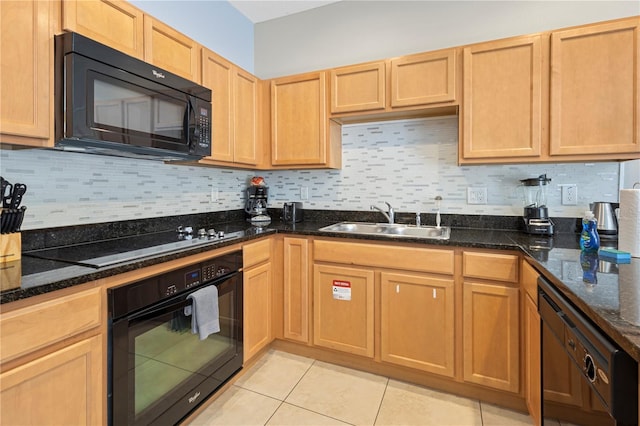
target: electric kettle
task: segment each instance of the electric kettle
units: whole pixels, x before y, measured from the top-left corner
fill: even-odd
[[[607,202],[595,202],[590,204],[590,207],[597,221],[597,230],[599,235],[603,236],[613,236],[617,235],[618,230],[616,216],[615,217],[613,206]]]

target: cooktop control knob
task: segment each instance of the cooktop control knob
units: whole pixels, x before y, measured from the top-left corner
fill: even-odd
[[[216,233],[215,229],[212,228],[207,231],[207,234],[209,238],[214,238],[216,237]]]
[[[198,231],[198,237],[203,238],[207,237],[207,232],[204,228],[200,228]]]
[[[217,236],[219,238],[224,238],[224,235],[225,237],[224,231],[218,231]]]

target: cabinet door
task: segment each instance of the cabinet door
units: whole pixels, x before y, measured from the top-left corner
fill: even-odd
[[[432,52],[402,57],[391,61],[391,107],[397,107],[414,106],[445,102],[453,102],[456,98],[456,65],[455,60],[456,56],[455,49],[438,52]]]
[[[244,286],[243,293],[244,301],[243,305],[244,359],[245,362],[251,358],[263,348],[271,342],[271,263],[269,262],[250,269],[244,272]]]
[[[541,376],[540,317],[537,308],[537,304],[526,292],[523,297],[524,301],[523,325],[525,348],[525,400],[531,417],[535,426],[539,426],[542,424],[540,416],[541,412]]]
[[[272,165],[321,165],[327,163],[327,150],[326,129],[327,125],[326,110],[325,73],[321,72],[301,75],[273,80],[271,84],[272,118]]]
[[[640,70],[639,65],[640,33],[640,19],[636,17],[631,19],[555,32],[551,34],[551,92],[550,145],[551,155],[603,154],[624,153],[640,153]]]
[[[102,425],[105,396],[105,388],[103,384],[103,357],[102,336],[94,336],[0,374],[0,424],[7,425]]]
[[[47,1],[0,1],[0,24],[3,29],[0,41],[0,122],[0,133],[3,142],[37,146],[53,146],[49,139],[52,128],[52,106],[53,88],[51,81],[53,74],[53,39],[50,24],[54,18],[53,8],[55,3]]]
[[[513,39],[485,43],[463,48],[463,90],[461,162],[465,159],[480,159],[514,157],[535,157],[541,155],[542,139],[543,52],[541,36],[530,36]]]
[[[464,327],[463,336],[464,380],[486,386],[515,393],[519,391],[520,360],[519,349],[519,309],[518,288],[499,285],[470,282],[465,282],[463,293],[463,323]]]
[[[353,267],[343,267],[315,264],[314,269],[314,344],[320,346],[372,358],[374,354],[374,271]]]
[[[208,49],[202,48],[203,71],[202,80],[203,85],[212,90],[212,112],[212,138],[211,159],[226,162],[234,162],[234,116],[233,87],[234,68],[233,64]]]
[[[385,97],[385,62],[376,62],[374,63],[350,66],[331,70],[330,74],[331,94],[331,113],[338,113],[362,111],[367,111],[379,109],[384,109],[386,104]]]
[[[309,343],[309,252],[308,248],[309,244],[307,240],[303,238],[292,238],[284,237],[284,337],[290,339],[305,343]]]
[[[234,95],[235,99],[234,118],[234,162],[242,164],[256,165],[258,161],[257,116],[258,94],[258,79],[252,75],[236,67],[234,73]]]
[[[442,375],[454,377],[454,279],[444,279],[425,276],[381,272],[381,359],[385,361]]]
[[[64,0],[62,4],[63,18],[63,30],[77,32],[106,45],[140,59],[144,57],[143,31],[144,27],[143,20],[143,12],[126,1],[118,0],[95,0],[91,1],[81,0]]]
[[[144,60],[166,70],[192,81],[199,83],[201,82],[200,64],[200,46],[192,40],[165,24],[145,14],[144,19]]]

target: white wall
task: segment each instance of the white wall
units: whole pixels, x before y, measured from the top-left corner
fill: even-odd
[[[340,2],[255,25],[255,74],[263,79],[397,56],[542,31],[640,14],[640,1],[395,1],[385,0],[381,1],[358,0]]]
[[[202,1],[130,0],[132,4],[149,14],[173,27],[239,66],[252,73],[254,72],[254,24],[226,1]]]

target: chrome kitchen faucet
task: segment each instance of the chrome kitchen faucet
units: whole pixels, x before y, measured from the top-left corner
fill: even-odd
[[[395,215],[394,211],[392,207],[388,202],[384,202],[388,207],[388,212],[386,212],[382,209],[376,206],[372,205],[370,206],[370,210],[377,210],[383,214],[387,219],[389,224],[393,224],[395,220]]]

